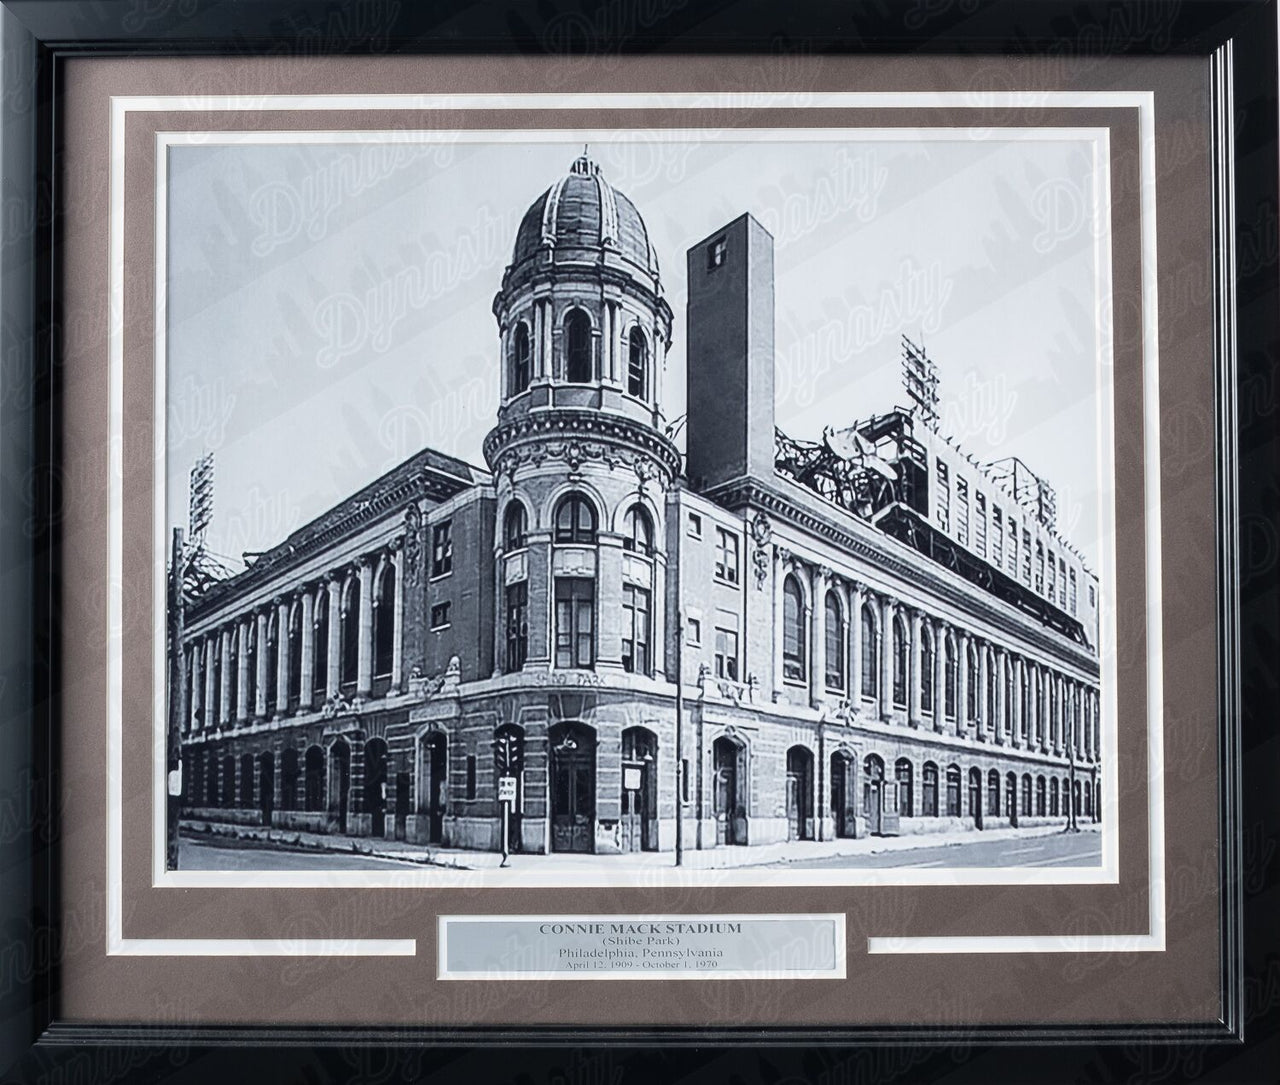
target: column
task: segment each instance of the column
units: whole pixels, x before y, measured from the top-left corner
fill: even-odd
[[[856,709],[860,706],[862,686],[862,610],[865,599],[865,590],[862,584],[855,584],[851,592],[849,645],[850,657],[848,670],[850,683],[849,696],[850,704]]]
[[[205,656],[204,677],[205,683],[203,705],[204,710],[203,725],[206,729],[215,726],[217,721],[212,718],[211,712],[215,697],[214,684],[214,663],[216,648],[216,634],[211,634],[205,638],[204,645]]]
[[[1072,681],[1073,697],[1073,728],[1076,758],[1078,762],[1083,759],[1081,710],[1082,688],[1080,683]]]
[[[881,599],[881,619],[879,631],[880,650],[879,654],[880,670],[880,719],[887,721],[891,719],[893,708],[893,628],[894,602],[886,595]]]
[[[267,698],[269,654],[267,649],[268,631],[269,626],[267,611],[259,610],[256,615],[257,633],[255,694],[255,705],[254,712],[257,717],[264,718],[268,715]]]
[[[1063,750],[1061,721],[1062,713],[1062,693],[1060,679],[1056,672],[1049,672],[1048,679],[1050,690],[1050,731],[1053,750],[1054,754],[1060,756]]]
[[[242,619],[237,625],[237,634],[239,642],[239,650],[237,654],[237,677],[236,720],[246,720],[249,716],[248,693],[249,662],[248,658],[249,626],[251,619]]]
[[[327,588],[329,594],[328,613],[328,633],[326,695],[327,701],[337,697],[340,691],[341,659],[341,604],[342,586],[339,573],[330,573]]]
[[[1100,729],[1100,699],[1096,691],[1090,690],[1090,700],[1092,708],[1092,718],[1094,730],[1094,746],[1095,762],[1100,762],[1101,758]]]
[[[969,691],[968,687],[969,671],[968,663],[969,657],[970,635],[966,632],[959,630],[957,651],[956,737],[963,737],[967,732]],[[962,788],[967,786],[967,780],[962,779]]]
[[[197,729],[203,704],[204,645],[200,638],[192,642],[192,674],[190,686],[190,715],[188,723],[188,729],[193,731]]]
[[[289,602],[287,598],[276,599],[277,617],[276,702],[275,709],[278,716],[286,716],[288,709],[290,653]]]
[[[553,353],[552,320],[550,301],[543,301],[540,306],[542,313],[542,351],[541,374],[544,379],[553,378],[555,369]]]
[[[358,622],[357,681],[357,696],[366,697],[371,692],[372,674],[372,562],[367,556],[359,561],[359,574],[360,594]]]
[[[220,633],[220,659],[219,724],[229,723],[232,707],[229,703],[230,693],[230,669],[229,665],[230,647],[230,632],[229,628],[223,628]]]
[[[393,632],[391,690],[399,692],[402,686],[403,626],[403,562],[401,558],[402,549],[398,541],[393,547],[390,557],[395,573],[393,596]]]
[[[1003,648],[995,648],[995,706],[993,724],[995,743],[1003,745],[1005,740],[1004,735],[1008,712],[1006,693],[1008,677],[1008,656]]]
[[[1011,724],[1010,729],[1011,745],[1015,748],[1019,748],[1023,745],[1021,732],[1024,718],[1024,694],[1023,661],[1018,656],[1011,659],[1013,704],[1010,714]]]
[[[1045,670],[1041,664],[1033,664],[1034,683],[1036,730],[1036,744],[1041,752],[1048,753],[1048,731],[1047,690],[1045,679]]]
[[[912,609],[909,626],[910,643],[908,657],[908,688],[907,692],[908,710],[908,719],[911,726],[919,728],[922,709],[921,693],[923,680],[921,663],[922,643],[921,628],[922,616],[919,610]]]
[[[978,671],[978,687],[974,702],[976,711],[975,720],[975,732],[979,741],[983,742],[987,741],[986,727],[990,707],[987,696],[990,668],[989,649],[985,642],[977,639]]]
[[[815,707],[820,707],[824,700],[826,688],[825,598],[830,570],[820,566],[813,569],[811,578],[810,619],[810,703]]]
[[[541,301],[535,301],[533,308],[533,323],[531,349],[532,359],[532,369],[531,380],[537,380],[545,375],[545,360],[543,346],[543,307]]]
[[[300,686],[299,710],[311,709],[314,683],[314,606],[315,598],[312,588],[308,586],[300,594],[301,615]]]
[[[939,619],[934,619],[931,624],[934,648],[933,707],[933,719],[934,731],[940,733],[944,728],[946,705],[945,689],[946,673],[945,667],[946,655],[946,625]],[[940,777],[939,788],[943,789],[946,781]],[[944,777],[945,766],[939,770]]]

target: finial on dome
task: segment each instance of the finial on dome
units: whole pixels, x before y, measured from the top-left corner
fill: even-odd
[[[589,145],[584,143],[583,154],[574,161],[570,168],[570,172],[575,175],[596,177],[600,175],[600,166],[589,157]]]

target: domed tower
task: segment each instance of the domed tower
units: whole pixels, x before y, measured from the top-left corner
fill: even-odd
[[[498,485],[496,552],[500,593],[496,653],[499,672],[545,669],[625,671],[656,676],[662,669],[662,598],[665,581],[663,492],[679,472],[679,455],[665,433],[658,391],[673,328],[671,309],[662,296],[657,258],[636,206],[608,183],[586,152],[528,208],[519,226],[511,260],[493,304],[502,348],[502,394],[497,424],[485,439],[484,453]]]

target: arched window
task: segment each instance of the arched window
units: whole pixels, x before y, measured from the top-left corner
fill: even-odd
[[[892,626],[893,634],[893,701],[896,706],[906,706],[908,648],[905,624],[900,616],[895,616]]]
[[[805,647],[803,598],[799,584],[794,575],[788,575],[784,583],[783,596],[783,678],[794,681],[803,681],[805,674]]]
[[[938,789],[939,779],[938,766],[930,761],[924,764],[922,772],[922,797],[921,816],[928,817],[938,817]]]
[[[627,388],[629,394],[638,398],[645,398],[647,393],[648,353],[647,343],[644,334],[637,326],[630,331],[629,346]]]
[[[317,592],[314,613],[313,654],[313,694],[323,694],[327,688],[327,679],[329,648],[329,594],[323,584]]]
[[[577,493],[570,493],[563,498],[557,507],[554,519],[554,537],[556,543],[591,544],[596,541],[597,521],[594,507],[585,497]]]
[[[290,811],[296,809],[298,786],[300,775],[298,751],[296,747],[288,747],[281,752],[281,787],[280,804],[282,810]]]
[[[565,377],[567,381],[577,383],[589,383],[593,378],[591,350],[591,328],[590,321],[586,314],[580,310],[575,309],[569,313],[565,321]]]
[[[956,645],[954,639],[950,637],[944,638],[945,658],[944,680],[945,684],[944,699],[944,710],[947,717],[954,718],[957,710],[956,700],[957,692],[957,662]]]
[[[237,624],[231,632],[230,643],[228,714],[233,721],[237,718],[239,713],[239,656],[244,647],[240,643],[243,632],[243,627]]]
[[[254,806],[254,759],[252,754],[246,753],[241,755],[240,764],[240,793],[239,806],[248,810]]]
[[[967,661],[967,691],[965,708],[968,721],[977,719],[980,694],[980,671],[976,648],[970,644]]]
[[[1059,784],[1057,778],[1051,778],[1049,782],[1049,812],[1050,816],[1058,816],[1059,812]]]
[[[921,707],[922,711],[932,712],[934,708],[934,690],[935,648],[932,634],[928,628],[923,628],[921,632],[921,660],[920,667]]]
[[[393,669],[394,641],[394,606],[396,575],[396,568],[391,562],[387,562],[379,579],[374,595],[374,677],[390,677]]]
[[[340,682],[344,685],[356,683],[358,674],[359,639],[360,585],[358,577],[353,576],[348,582],[341,610],[341,643],[342,649]]]
[[[1041,775],[1036,778],[1035,791],[1035,810],[1036,816],[1044,817],[1047,811],[1046,804],[1046,783],[1044,775]]]
[[[647,511],[637,504],[628,509],[623,518],[623,549],[647,556],[653,553],[653,526]]]
[[[296,600],[290,606],[288,648],[288,700],[291,707],[296,707],[300,701],[301,687],[302,637],[302,607],[300,601]]]
[[[273,607],[267,623],[267,655],[265,693],[266,713],[269,717],[274,713],[277,700],[277,686],[279,653],[281,648],[278,615],[278,609]]]
[[[321,747],[313,745],[306,750],[304,761],[305,781],[304,789],[305,809],[314,812],[324,809],[325,793],[325,757]]]
[[[527,325],[521,322],[516,327],[512,341],[511,356],[511,380],[510,395],[518,395],[528,389],[531,378],[531,345]]]
[[[901,816],[912,816],[914,811],[913,794],[913,767],[911,761],[905,758],[899,758],[895,764],[895,777],[898,783],[899,795],[899,811]]]
[[[864,604],[862,608],[861,621],[862,625],[861,644],[861,695],[872,699],[877,695],[878,673],[878,656],[875,618],[870,604]]]
[[[246,656],[246,701],[248,713],[251,717],[256,714],[257,677],[257,617],[252,615],[249,623],[247,640],[244,649]]]
[[[1030,774],[1023,774],[1020,785],[1021,787],[1021,814],[1025,816],[1031,816],[1033,811],[1032,780]]]
[[[527,515],[523,504],[519,501],[512,500],[508,505],[504,516],[503,537],[503,547],[507,553],[524,548],[527,544]]]
[[[1017,796],[1018,786],[1018,778],[1013,772],[1009,772],[1006,777],[1006,787],[1005,816],[1012,819],[1018,814]]]
[[[840,691],[845,690],[845,633],[843,615],[837,595],[829,590],[825,599],[825,681],[828,689]]]
[[[948,767],[946,777],[947,794],[946,817],[961,817],[961,771],[958,765],[953,764]]]
[[[987,787],[987,804],[986,813],[991,816],[1000,816],[1000,776],[997,770],[991,769],[988,774]]]

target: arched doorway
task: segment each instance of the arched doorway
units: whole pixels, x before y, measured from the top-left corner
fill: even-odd
[[[832,755],[830,770],[832,814],[836,837],[856,837],[856,779],[854,774],[852,757],[845,751],[838,751]]]
[[[725,734],[713,743],[713,811],[716,821],[716,844],[746,845],[748,830],[746,792],[748,777],[746,765],[746,745]]]
[[[968,779],[969,805],[970,813],[973,819],[975,828],[979,830],[983,829],[983,805],[982,774],[976,766],[969,770]]]
[[[336,832],[347,833],[347,827],[350,778],[350,747],[345,739],[337,738],[330,748],[328,789],[330,818],[336,825]]]
[[[787,800],[788,840],[805,840],[813,838],[813,754],[805,747],[796,745],[787,751]]]
[[[440,844],[443,840],[443,824],[447,803],[447,738],[442,732],[432,732],[422,737],[419,749],[419,814],[425,815],[427,822],[427,843]]]
[[[1012,826],[1017,827],[1019,814],[1018,795],[1018,778],[1015,773],[1010,772],[1006,774],[1005,787],[1005,815]]]
[[[877,754],[870,754],[864,760],[864,784],[863,789],[864,811],[867,821],[868,833],[872,835],[897,835],[899,830],[898,786],[896,780],[886,780],[884,762]]]
[[[555,726],[548,735],[551,745],[551,797],[552,849],[561,852],[593,852],[595,825],[595,734],[589,727],[575,723],[566,723]]]
[[[264,826],[271,826],[274,807],[274,755],[269,752],[265,752],[260,755],[258,760],[259,806]]]
[[[383,739],[375,737],[367,741],[364,748],[364,778],[362,790],[362,812],[369,817],[369,830],[372,836],[384,837],[386,833],[386,820],[387,745]]]
[[[658,845],[657,806],[657,736],[644,727],[632,727],[622,732],[621,845],[624,852],[656,850]]]

